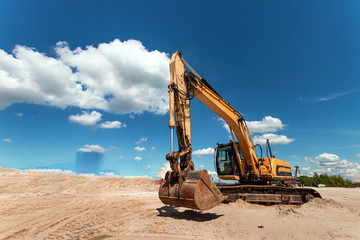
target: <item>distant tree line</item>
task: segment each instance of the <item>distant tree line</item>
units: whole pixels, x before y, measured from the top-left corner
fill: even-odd
[[[301,182],[304,186],[318,187],[319,184],[323,184],[327,187],[359,187],[360,183],[354,183],[348,179],[344,179],[343,177],[339,175],[329,176],[325,173],[326,174],[322,174],[318,175],[315,171],[313,177],[303,176],[298,177],[297,180]]]

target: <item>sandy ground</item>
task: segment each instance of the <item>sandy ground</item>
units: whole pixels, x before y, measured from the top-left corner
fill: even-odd
[[[210,210],[204,212],[165,206],[158,200],[157,194],[158,186],[150,179],[134,179],[84,176],[11,170],[0,167],[0,239],[90,239],[94,240],[109,239],[266,239],[360,239],[360,189],[326,188],[317,189],[322,195],[324,199],[317,199],[300,206],[275,205],[267,206],[251,204],[241,201],[228,204],[222,204]],[[261,224],[265,228],[258,228]]]

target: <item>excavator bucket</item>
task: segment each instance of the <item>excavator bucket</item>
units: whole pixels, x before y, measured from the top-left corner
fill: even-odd
[[[215,184],[211,182],[208,172],[204,168],[203,170],[195,171],[190,170],[186,172],[185,171],[180,173],[180,180],[173,181],[171,178],[171,171],[167,172],[165,179],[161,185],[159,191],[159,198],[164,204],[179,207],[183,207],[195,209],[200,210],[206,210],[211,208],[215,206],[219,203],[225,200],[227,197],[222,195],[222,194]]]

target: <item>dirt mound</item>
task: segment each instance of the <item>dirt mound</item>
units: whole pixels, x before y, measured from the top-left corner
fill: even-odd
[[[226,204],[221,204],[207,211],[198,211],[162,205],[157,195],[159,185],[149,178],[127,178],[86,176],[36,171],[18,171],[0,167],[0,186],[0,239],[151,239],[293,239],[357,239],[360,234],[359,210],[360,189],[319,189],[324,199],[315,199],[299,207],[286,205],[274,205],[268,206],[252,204],[242,201]]]
[[[321,209],[332,208],[343,208],[343,205],[332,199],[327,199],[321,198],[323,199],[317,198],[313,198],[315,199],[312,199],[307,203],[303,205],[302,206],[302,207],[307,208]]]
[[[124,192],[125,191],[130,192],[134,191],[139,192],[150,192],[157,191],[158,187],[150,177],[142,178],[131,178],[109,177],[100,177],[88,175],[66,174],[53,172],[29,170],[23,171],[13,170],[5,168],[1,168],[2,181],[0,181],[0,191],[8,193],[15,193],[19,196],[19,194],[34,195],[34,194],[39,195],[64,194],[74,193],[83,194],[90,193],[95,194]],[[11,187],[5,183],[7,182],[12,182]]]
[[[4,172],[4,173],[8,172],[12,172],[17,171],[6,167],[1,167],[0,165],[0,174]]]

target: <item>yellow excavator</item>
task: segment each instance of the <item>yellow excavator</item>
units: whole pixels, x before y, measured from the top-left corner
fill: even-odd
[[[267,157],[258,157],[255,151],[256,146],[262,151],[261,146],[253,143],[250,133],[243,116],[237,111],[214,90],[205,79],[201,78],[182,57],[181,52],[178,51],[171,56],[170,65],[169,104],[169,126],[171,134],[171,152],[165,156],[170,164],[171,170],[167,172],[165,177],[159,189],[159,198],[164,204],[179,207],[185,207],[200,210],[207,210],[224,201],[235,201],[240,198],[248,202],[274,204],[272,203],[300,204],[306,202],[315,197],[321,197],[317,191],[309,188],[297,188],[284,185],[274,187],[271,182],[278,181],[284,183],[292,178],[291,168],[288,162],[277,159],[272,155],[269,141],[267,140],[266,149]],[[225,185],[216,185],[212,182],[206,169],[195,171],[192,159],[190,102],[195,96],[229,125],[232,140],[228,143],[218,144],[216,149],[215,166],[219,178],[225,180],[235,180],[237,184]],[[179,150],[174,152],[174,131],[175,125]],[[186,70],[185,65],[188,67],[189,71]]]

